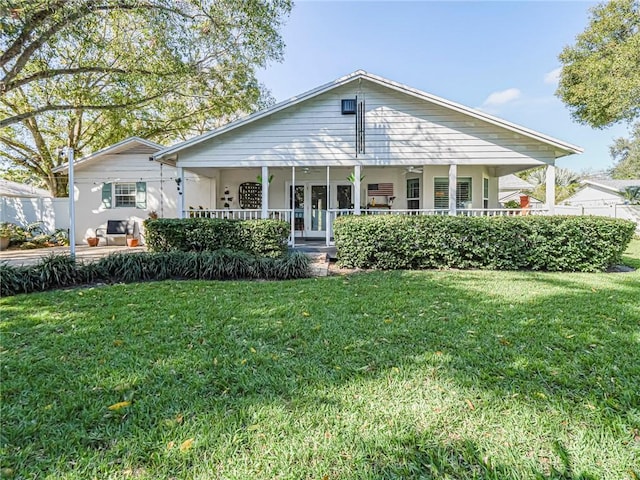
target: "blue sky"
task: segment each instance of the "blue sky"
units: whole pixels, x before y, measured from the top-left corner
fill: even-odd
[[[297,1],[282,33],[286,46],[283,63],[272,64],[258,75],[277,101],[282,101],[359,69],[367,71],[494,115],[584,148],[586,153],[558,160],[558,165],[580,172],[606,169],[612,166],[608,148],[614,138],[628,135],[627,125],[618,125],[601,131],[573,122],[568,110],[554,94],[558,83],[554,74],[560,66],[557,56],[588,24],[589,10],[596,2],[568,1],[493,1],[412,1]]]

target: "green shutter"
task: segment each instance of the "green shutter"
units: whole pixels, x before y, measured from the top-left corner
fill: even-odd
[[[146,182],[136,182],[136,208],[141,209],[146,209],[147,204],[146,195]]]
[[[103,207],[108,209],[112,208],[112,184],[110,183],[103,183],[102,188],[102,203]]]

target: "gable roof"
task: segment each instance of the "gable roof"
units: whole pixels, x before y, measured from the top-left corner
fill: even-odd
[[[617,180],[609,179],[600,179],[596,180],[585,180],[581,183],[585,186],[591,185],[595,187],[599,187],[616,193],[620,193],[624,192],[625,188],[630,187],[640,187],[640,179]]]
[[[4,179],[0,179],[0,196],[7,197],[42,197],[46,198],[52,196],[49,191],[34,187],[30,185],[15,182]]]
[[[105,155],[120,154],[149,154],[150,156],[166,147],[159,144],[139,137],[133,136],[107,147],[93,153],[80,159],[74,160],[74,169],[75,169],[95,160],[100,157]],[[66,172],[68,169],[68,162],[53,169],[53,173]]]
[[[499,185],[499,190],[512,190],[531,189],[535,187],[532,184],[517,176],[513,174],[503,176],[499,177],[498,181]]]
[[[154,159],[160,160],[173,155],[180,151],[198,144],[217,136],[285,109],[352,82],[363,79],[382,86],[481,120],[547,144],[556,149],[556,158],[576,153],[583,153],[582,148],[529,129],[488,114],[396,82],[361,70],[358,70],[350,74],[277,104],[271,107],[247,116],[204,134],[192,138],[164,149],[154,155]]]

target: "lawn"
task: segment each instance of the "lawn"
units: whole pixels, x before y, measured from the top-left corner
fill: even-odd
[[[283,282],[164,282],[107,286],[1,298],[1,425],[0,450],[3,478],[150,478],[366,479],[407,478],[460,479],[637,479],[640,475],[640,273],[567,274],[471,271],[430,271],[422,272],[379,272]],[[628,250],[625,262],[640,267],[640,240]]]

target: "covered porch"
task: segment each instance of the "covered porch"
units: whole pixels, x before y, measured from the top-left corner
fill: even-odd
[[[278,219],[285,221],[291,225],[289,244],[293,246],[302,241],[321,240],[328,246],[333,245],[333,222],[340,215],[446,215],[489,216],[531,214],[553,214],[555,191],[555,171],[553,165],[547,165],[547,203],[545,207],[533,210],[503,209],[498,202],[498,176],[503,174],[500,168],[493,165],[448,165],[383,166],[369,165],[338,166],[314,165],[184,168],[178,167],[177,192],[178,213],[181,218]],[[518,169],[532,168],[528,164]]]

